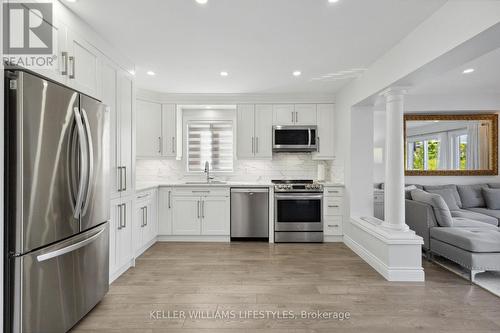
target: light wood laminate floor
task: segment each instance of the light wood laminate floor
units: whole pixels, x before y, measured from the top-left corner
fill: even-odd
[[[389,283],[343,244],[286,244],[246,243],[217,244],[195,243],[157,243],[136,261],[136,267],[129,270],[111,285],[109,292],[98,306],[73,329],[73,333],[108,332],[119,333],[202,332],[278,332],[283,333],[324,332],[500,332],[500,298],[433,264],[424,261],[426,283]],[[350,312],[350,320],[282,319],[189,319],[189,311],[200,313],[247,313],[251,311],[278,311],[299,314],[304,311]],[[186,318],[169,318],[152,319],[150,313],[155,310],[164,311],[165,316],[171,311],[186,311]]]

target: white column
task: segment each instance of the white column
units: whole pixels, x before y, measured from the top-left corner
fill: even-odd
[[[409,229],[405,222],[404,165],[404,123],[403,119],[404,109],[404,96],[407,90],[403,88],[389,88],[381,94],[386,100],[386,123],[385,160],[385,188],[384,186],[385,198],[384,202],[385,208],[385,221],[382,226],[390,229],[400,231],[408,231]]]

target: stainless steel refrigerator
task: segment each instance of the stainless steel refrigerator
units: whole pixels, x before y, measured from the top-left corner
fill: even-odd
[[[5,98],[6,103],[5,122],[5,208],[6,213],[5,230],[5,317],[6,321],[5,332],[18,332],[55,333],[68,331],[99,302],[108,290],[109,235],[108,222],[110,215],[109,151],[109,113],[105,105],[96,100],[58,84],[23,71],[6,71]]]

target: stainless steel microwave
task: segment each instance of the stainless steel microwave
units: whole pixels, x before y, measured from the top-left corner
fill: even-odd
[[[312,152],[317,151],[317,126],[273,126],[273,151],[278,152]]]

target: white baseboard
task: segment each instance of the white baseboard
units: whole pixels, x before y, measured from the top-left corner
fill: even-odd
[[[148,249],[157,242],[157,238],[153,238],[152,240],[147,243],[135,253],[135,258],[137,258],[141,255]],[[135,262],[134,265],[135,267]]]
[[[110,284],[123,274],[130,268],[134,266],[134,259],[131,259],[129,262],[120,268],[110,274],[109,280],[109,284]]]
[[[202,235],[196,236],[180,236],[166,235],[162,235],[157,237],[157,241],[162,242],[225,242],[229,243],[230,241],[230,236],[200,236]]]

